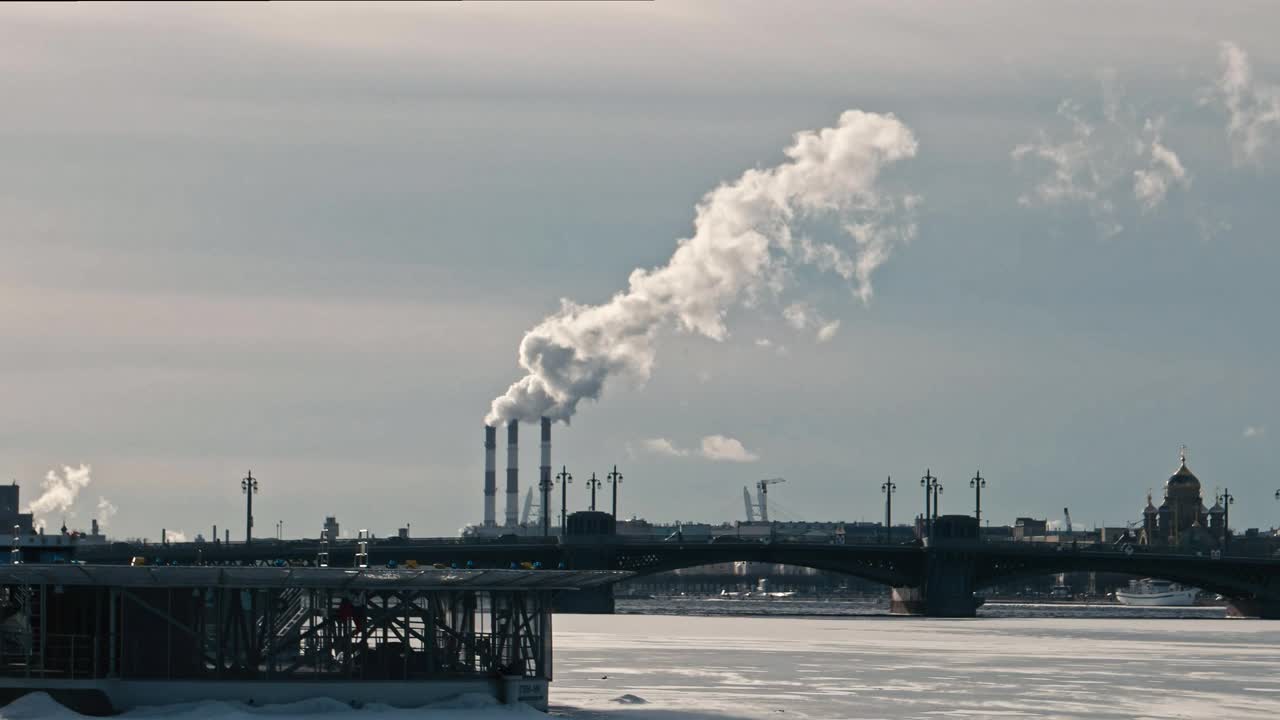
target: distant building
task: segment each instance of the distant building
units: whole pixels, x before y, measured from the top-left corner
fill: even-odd
[[[1187,468],[1185,448],[1180,455],[1180,466],[1164,485],[1164,500],[1157,508],[1148,493],[1147,504],[1143,511],[1142,538],[1148,545],[1195,548],[1213,548],[1222,545],[1226,533],[1224,509],[1217,501],[1211,509],[1204,506],[1200,480]]]
[[[327,516],[324,522],[323,529],[326,539],[332,541],[336,541],[340,536],[339,532],[340,528],[336,516]]]
[[[34,533],[32,513],[19,513],[19,498],[20,486],[15,482],[8,486],[0,486],[0,535],[9,535],[16,529],[16,535],[30,535]]]
[[[1032,537],[1041,537],[1047,535],[1047,520],[1027,517],[1021,517],[1016,519],[1013,531],[1013,538],[1019,540],[1028,539]]]

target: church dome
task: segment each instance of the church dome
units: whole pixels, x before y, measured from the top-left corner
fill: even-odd
[[[1184,459],[1179,468],[1167,481],[1165,485],[1166,492],[1193,493],[1198,495],[1201,488],[1200,481],[1187,467]]]

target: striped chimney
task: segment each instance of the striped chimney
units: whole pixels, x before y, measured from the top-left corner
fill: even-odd
[[[518,523],[519,512],[518,449],[518,421],[513,419],[508,424],[508,455],[506,495],[507,493],[505,525],[514,529]]]
[[[496,477],[495,472],[496,456],[496,428],[486,424],[484,445],[485,451],[484,500],[484,517],[483,526],[488,527],[494,527],[496,523]]]

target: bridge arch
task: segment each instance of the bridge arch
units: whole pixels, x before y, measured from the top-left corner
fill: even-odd
[[[854,546],[789,543],[743,543],[667,543],[619,547],[614,556],[613,569],[628,571],[639,577],[688,568],[742,561],[803,567],[846,575],[893,587],[918,583],[921,559],[917,549],[905,546],[901,549],[883,546],[869,547],[860,553]]]
[[[1060,552],[1016,553],[997,553],[978,559],[975,565],[975,589],[982,589],[1000,583],[1066,572],[1101,572],[1166,580],[1221,595],[1241,609],[1260,603],[1271,603],[1275,594],[1280,587],[1273,564],[1261,560],[1256,567],[1238,562],[1226,563],[1206,557],[1153,553],[1135,549],[1125,552],[1120,550],[1078,552],[1065,548]]]

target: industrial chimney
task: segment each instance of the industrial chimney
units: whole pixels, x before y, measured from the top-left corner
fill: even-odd
[[[486,425],[484,445],[485,451],[484,500],[484,527],[494,527],[496,523],[496,427]]]
[[[506,526],[512,528],[516,527],[518,523],[518,493],[519,489],[518,474],[518,422],[514,419],[508,422],[508,446],[506,518]]]
[[[540,520],[545,534],[549,533],[551,473],[551,420],[544,416],[541,420],[541,452],[540,481],[539,486],[541,494],[540,499]]]

